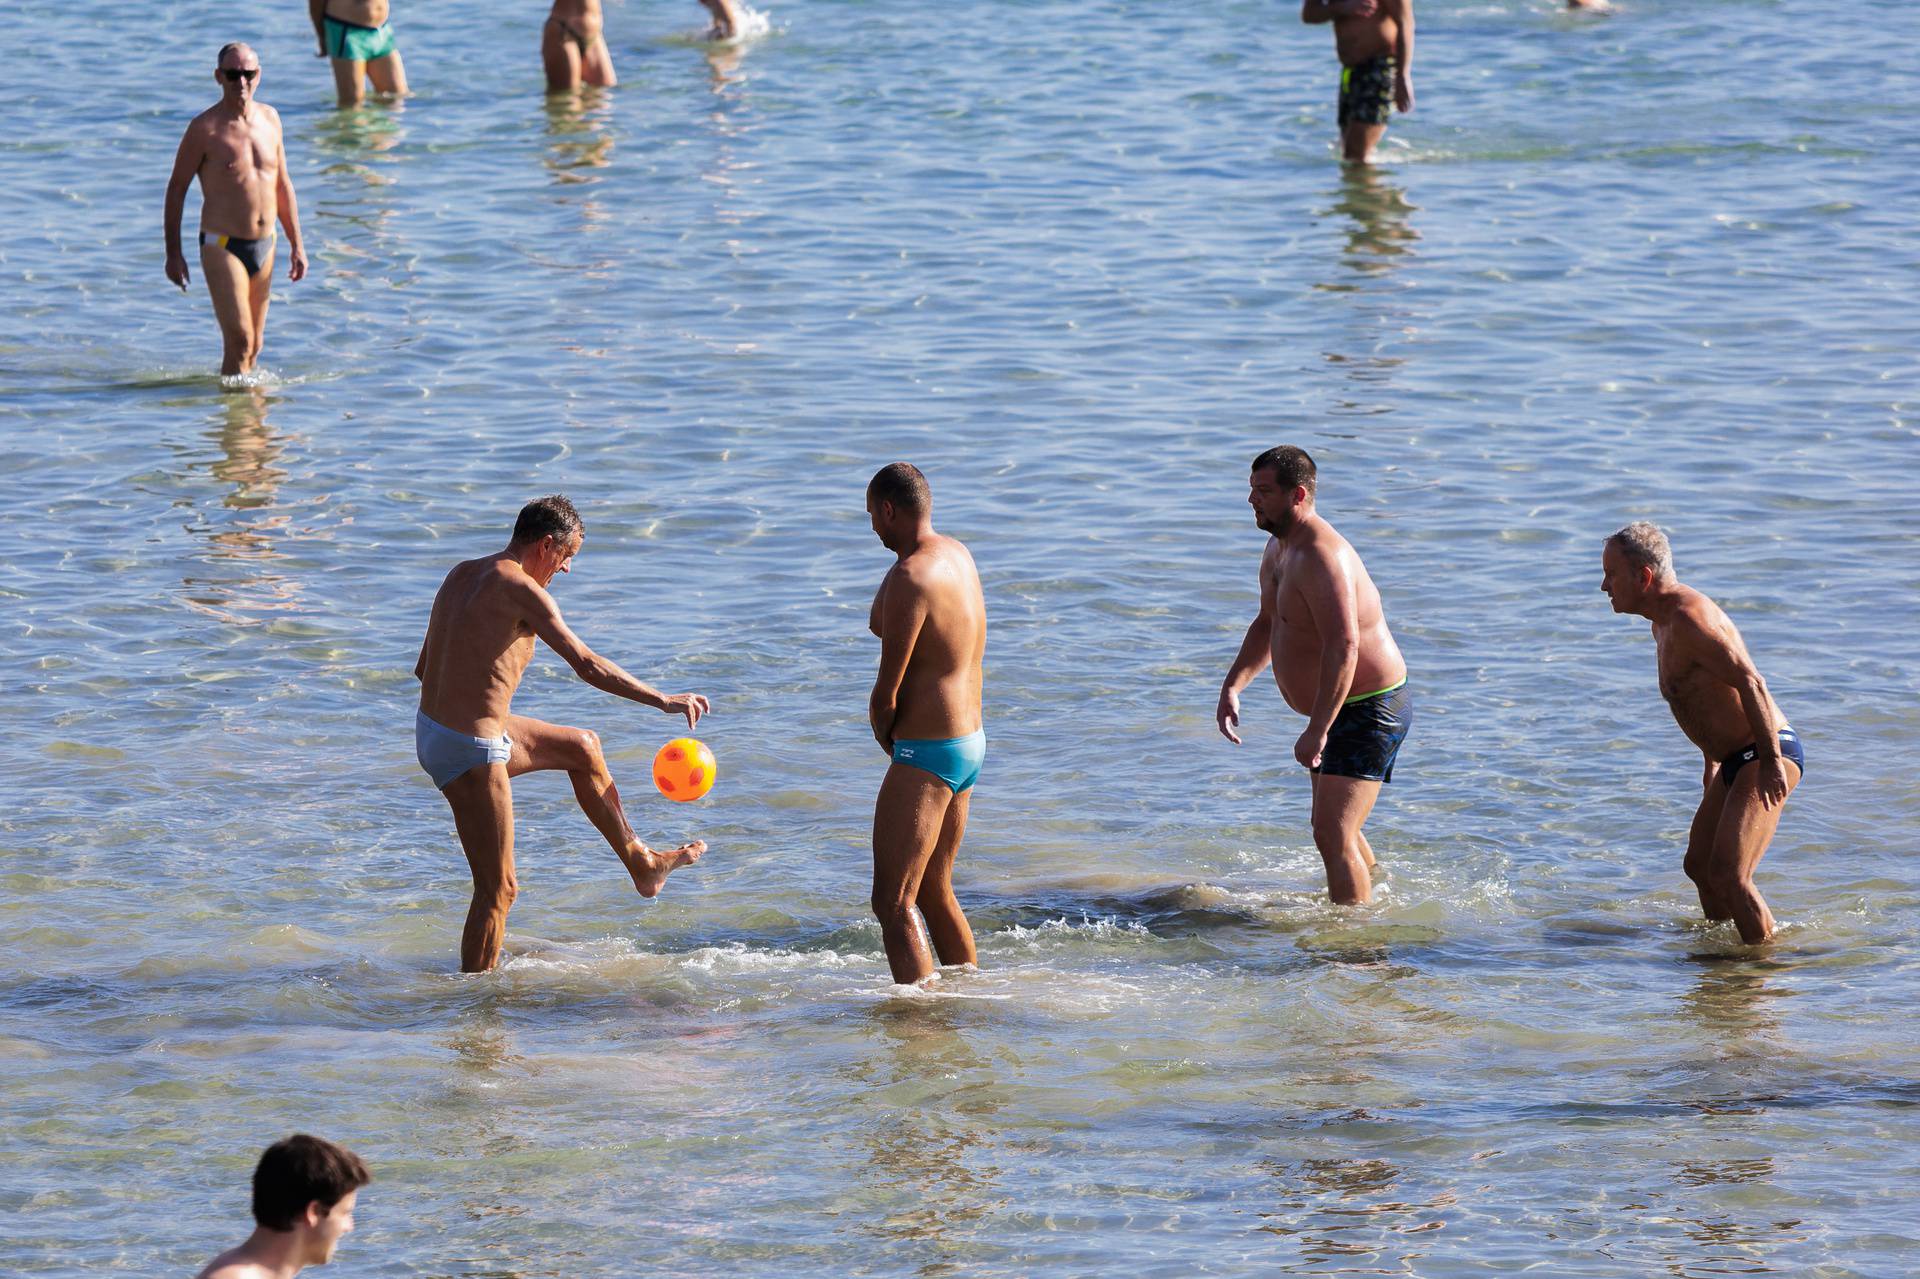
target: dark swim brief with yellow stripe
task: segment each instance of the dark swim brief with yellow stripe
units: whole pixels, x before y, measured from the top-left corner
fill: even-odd
[[[249,277],[256,277],[265,266],[277,238],[272,234],[258,238],[246,238],[208,233],[202,230],[198,236],[201,246],[211,244],[224,248],[243,265]]]

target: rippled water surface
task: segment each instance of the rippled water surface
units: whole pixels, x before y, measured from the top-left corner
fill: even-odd
[[[1333,162],[1331,39],[1283,5],[778,2],[766,36],[731,52],[700,47],[695,4],[608,3],[619,90],[548,102],[538,77],[538,4],[401,3],[396,24],[418,95],[403,107],[336,113],[300,7],[97,3],[0,15],[5,310],[0,315],[0,671],[8,729],[0,741],[0,1271],[33,1276],[186,1273],[243,1232],[251,1161],[276,1136],[311,1129],[356,1147],[377,1173],[334,1269],[349,1276],[1481,1274],[1890,1276],[1911,1268],[1920,1094],[1915,639],[1920,448],[1915,429],[1920,125],[1909,6],[1884,0],[1631,0],[1598,21],[1515,0],[1420,0],[1416,114],[1393,125],[1379,170],[1349,177]],[[710,840],[707,860],[643,903],[553,775],[518,784],[521,894],[497,974],[454,974],[468,883],[446,810],[412,760],[413,664],[433,588],[453,560],[497,549],[520,502],[559,489],[582,506],[589,540],[558,599],[588,641],[650,680],[709,694],[721,785],[691,809],[654,797],[645,764],[673,723],[590,691],[543,649],[516,709],[602,732],[643,835]],[[988,759],[957,881],[981,936],[982,965],[916,996],[891,988],[867,903],[870,803],[884,764],[864,728],[870,592],[889,563],[861,510],[866,477],[903,456],[932,477],[940,526],[970,543],[989,592]],[[1282,440],[1315,452],[1325,511],[1367,558],[1417,682],[1420,719],[1369,828],[1383,867],[1373,907],[1327,906],[1288,712],[1269,684],[1248,694],[1244,747],[1214,733],[1213,696],[1253,609],[1260,540],[1244,505],[1247,460]],[[1808,748],[1809,768],[1760,876],[1784,935],[1760,956],[1702,924],[1678,862],[1700,772],[1656,692],[1645,623],[1611,614],[1597,589],[1601,537],[1640,516],[1671,528],[1682,575],[1726,603]],[[276,286],[261,388],[223,391],[206,296],[162,279],[160,196],[180,128],[213,97],[212,51],[233,36],[255,42],[284,125],[314,271]]]

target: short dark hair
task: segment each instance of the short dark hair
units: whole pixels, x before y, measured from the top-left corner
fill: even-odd
[[[519,512],[511,539],[514,544],[528,544],[537,542],[551,533],[564,543],[583,530],[583,522],[570,500],[563,495],[554,494],[531,501]]]
[[[264,1152],[254,1172],[252,1183],[252,1214],[259,1225],[275,1231],[291,1231],[310,1203],[319,1202],[329,1211],[346,1195],[371,1182],[371,1176],[361,1158],[330,1141],[298,1133],[271,1146]]]
[[[1311,497],[1317,490],[1317,469],[1311,457],[1303,450],[1294,446],[1282,445],[1267,449],[1254,459],[1249,472],[1257,472],[1264,469],[1274,470],[1280,483],[1288,489],[1298,486],[1303,487]]]
[[[227,56],[240,50],[251,48],[245,42],[235,41],[222,46],[216,57],[216,68],[220,68],[224,63]]]
[[[874,475],[867,488],[868,499],[876,503],[884,501],[892,503],[898,511],[917,518],[930,512],[932,503],[929,485],[919,469],[908,462],[896,462],[884,467]]]

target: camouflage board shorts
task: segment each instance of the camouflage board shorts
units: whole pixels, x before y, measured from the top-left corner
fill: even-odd
[[[1352,123],[1383,126],[1387,123],[1394,105],[1396,76],[1396,61],[1391,55],[1384,55],[1361,64],[1342,68],[1338,106],[1338,125],[1343,128]]]

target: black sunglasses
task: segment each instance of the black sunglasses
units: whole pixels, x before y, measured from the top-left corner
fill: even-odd
[[[223,68],[220,72],[229,83],[236,83],[243,79],[250,82],[259,75],[259,68],[251,69]]]

